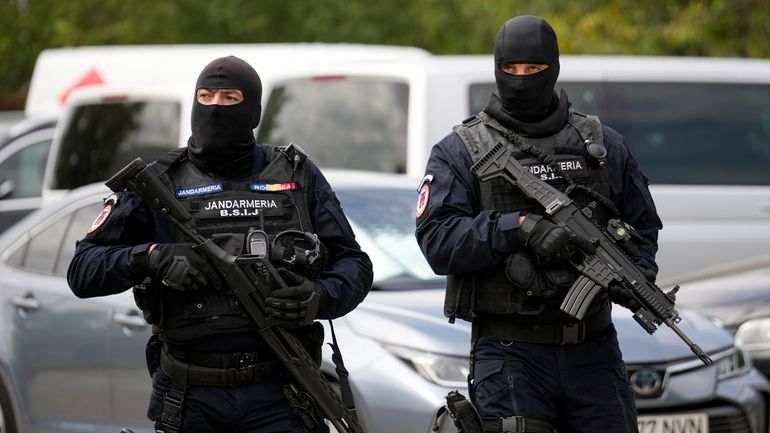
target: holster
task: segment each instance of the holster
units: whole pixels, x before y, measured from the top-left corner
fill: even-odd
[[[147,343],[145,348],[146,362],[147,367],[150,377],[153,376],[160,363],[160,356],[162,345],[157,334],[152,334]]]
[[[442,409],[448,413],[459,433],[484,433],[484,429],[482,420],[477,410],[465,396],[456,391],[451,391],[446,397],[447,404],[437,413],[437,420],[434,426],[434,431],[438,431],[438,418],[442,413]]]

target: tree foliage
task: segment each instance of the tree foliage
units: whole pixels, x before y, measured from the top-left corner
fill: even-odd
[[[633,0],[550,0],[397,0],[370,1],[350,0],[176,0],[87,0],[69,1],[47,0],[0,0],[0,109],[19,105],[23,99],[36,57],[44,48],[90,45],[135,44],[277,42],[321,41],[418,46],[440,54],[491,53],[497,31],[507,18],[522,14],[538,15],[547,19],[558,31],[561,53],[584,54],[621,54],[770,57],[770,0],[651,0],[644,2]]]

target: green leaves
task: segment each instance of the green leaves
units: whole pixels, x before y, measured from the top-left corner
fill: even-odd
[[[439,54],[491,54],[497,31],[508,18],[521,14],[539,15],[549,20],[559,36],[561,52],[565,54],[624,54],[770,57],[770,0],[654,0],[643,2],[632,0],[597,1],[542,0],[387,0],[383,1],[333,0],[294,1],[290,0],[166,0],[82,0],[76,1],[36,0],[0,0],[0,108],[7,107],[3,100],[23,92],[39,52],[48,47],[89,45],[130,44],[295,42],[340,42],[418,46]]]

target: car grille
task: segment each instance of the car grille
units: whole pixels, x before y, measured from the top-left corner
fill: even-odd
[[[720,402],[711,405],[707,404],[696,407],[689,406],[680,408],[667,408],[664,413],[658,409],[639,409],[639,415],[662,415],[668,413],[704,412],[708,414],[709,422],[709,433],[753,433],[749,421],[743,411],[737,407]]]

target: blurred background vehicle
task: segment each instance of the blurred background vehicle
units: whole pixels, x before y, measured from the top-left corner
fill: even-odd
[[[582,56],[560,56],[560,77],[556,87],[566,89],[575,110],[598,115],[604,124],[620,132],[649,179],[651,190],[664,226],[659,235],[659,279],[672,278],[724,262],[766,254],[770,249],[770,101],[770,60],[670,57],[624,56],[606,57]],[[469,88],[469,114],[482,109],[495,83],[477,80]],[[443,69],[452,70],[452,58],[448,57]],[[741,70],[742,74],[724,74],[723,70]]]
[[[404,47],[321,44],[269,44],[264,46],[134,47],[92,47],[46,51],[40,57],[27,101],[31,113],[46,111],[39,107],[60,103],[46,100],[59,93],[41,91],[48,70],[77,58],[84,73],[98,66],[104,84],[87,86],[70,92],[49,154],[43,189],[44,199],[53,198],[74,187],[104,179],[135,156],[186,143],[189,133],[190,90],[194,82],[183,66],[233,52],[253,63],[263,78],[263,118],[256,132],[258,142],[285,144],[292,140],[307,149],[319,166],[422,176],[431,145],[450,132],[452,125],[482,109],[494,87],[491,56],[442,56]],[[770,75],[770,60],[626,56],[561,56],[561,74],[557,87],[566,89],[576,110],[599,115],[603,122],[622,133],[648,178],[664,227],[659,240],[659,278],[671,278],[729,260],[752,257],[770,251]],[[302,58],[279,66],[272,61],[294,56]],[[329,59],[314,62],[326,49]],[[164,72],[157,72],[162,51]],[[740,70],[742,74],[724,74],[725,70]]]
[[[24,119],[24,112],[20,110],[13,110],[9,111],[0,111],[0,141],[5,141],[9,133],[9,129],[19,122]]]
[[[144,346],[151,330],[136,307],[130,291],[107,297],[82,300],[74,297],[64,279],[76,240],[82,237],[102,206],[101,202],[110,192],[100,183],[73,190],[66,198],[40,210],[0,235],[0,404],[4,433],[119,431],[122,425],[144,433],[152,432],[144,415],[151,383],[145,367]],[[428,432],[433,414],[450,390],[464,390],[471,331],[467,323],[449,324],[442,315],[444,279],[434,275],[423,259],[413,235],[417,181],[403,176],[329,170],[324,172],[337,193],[362,246],[372,257],[375,275],[374,288],[365,301],[349,315],[335,321],[335,329],[351,379],[359,414],[369,433]],[[651,336],[641,329],[628,312],[617,307],[612,311],[643,425],[651,427],[687,422],[711,433],[767,432],[768,382],[748,361],[729,333],[695,312],[683,312],[682,329],[716,361],[705,367],[674,334],[664,327]],[[327,346],[321,369],[334,381],[335,373]],[[445,423],[441,432],[452,431]]]
[[[681,284],[677,297],[678,304],[697,309],[720,323],[729,331],[735,334],[736,341],[750,357],[753,363],[765,376],[770,377],[770,254],[754,258],[726,263],[691,274]]]
[[[0,138],[0,233],[24,216],[36,209],[40,206],[45,166],[57,119],[51,115],[37,118],[30,118],[16,124],[7,130],[3,138]]]

